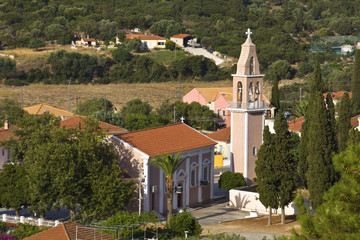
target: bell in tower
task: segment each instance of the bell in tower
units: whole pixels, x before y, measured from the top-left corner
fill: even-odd
[[[262,141],[263,128],[265,119],[265,112],[269,107],[262,101],[263,81],[264,74],[260,74],[258,59],[256,53],[256,46],[252,42],[250,37],[252,33],[248,28],[247,35],[247,39],[242,45],[240,57],[238,61],[236,74],[233,74],[233,102],[228,105],[231,112],[231,158],[232,170],[235,172],[242,172],[248,184],[251,184],[256,176],[255,173],[255,162],[257,158],[257,151],[253,151],[260,148]]]

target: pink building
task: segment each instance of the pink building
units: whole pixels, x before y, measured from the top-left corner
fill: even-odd
[[[190,156],[179,168],[174,175],[174,183],[175,189],[173,197],[173,209],[177,210],[186,207],[195,207],[210,202],[213,198],[213,192],[214,148],[216,142],[187,125],[182,123],[165,126],[116,135],[110,138],[114,145],[114,149],[118,152],[118,161],[121,168],[126,170],[128,175],[139,183],[140,179],[142,184],[138,185],[141,196],[138,207],[140,211],[154,211],[164,215],[167,211],[166,197],[165,190],[165,175],[163,171],[156,167],[147,164],[153,157],[169,153],[174,154],[181,152],[183,156]]]
[[[255,163],[257,159],[257,152],[262,144],[263,132],[265,121],[265,113],[269,108],[267,102],[262,100],[263,92],[263,74],[260,74],[259,68],[259,64],[256,53],[256,47],[252,42],[250,36],[250,29],[247,30],[248,38],[242,46],[240,57],[237,66],[237,72],[233,75],[233,102],[229,102],[229,109],[231,112],[231,154],[232,158],[231,162],[233,171],[243,173],[245,179],[251,184],[256,176],[255,171]]]
[[[232,87],[228,88],[195,88],[193,89],[183,97],[183,102],[189,103],[193,102],[197,102],[204,106],[208,106],[210,110],[214,111],[214,112],[223,122],[226,126],[230,126],[230,112],[231,111],[227,110],[228,106],[228,101],[232,101]]]
[[[5,127],[0,128],[0,142],[3,141],[11,139],[15,135],[10,131],[15,128],[13,127],[15,126],[9,126],[9,124],[7,120],[6,119],[4,126]],[[5,147],[0,146],[0,172],[2,169],[4,164],[5,164],[9,161],[10,157],[10,153],[9,149],[3,148]]]

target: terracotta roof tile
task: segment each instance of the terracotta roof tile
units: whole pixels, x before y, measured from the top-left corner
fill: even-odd
[[[166,40],[166,38],[155,35],[150,35],[134,34],[126,34],[126,39],[133,39],[137,38],[141,40]]]
[[[219,97],[220,97],[222,94],[227,101],[232,101],[233,99],[233,88],[231,87],[224,87],[222,88],[196,88],[203,96],[206,100],[208,102],[213,102]],[[263,101],[265,101],[269,103],[269,101],[263,93]]]
[[[225,142],[230,143],[231,139],[230,136],[231,134],[230,127],[226,127],[228,128],[221,129],[213,133],[208,134],[207,136],[215,140],[216,141],[221,141]]]
[[[188,34],[176,34],[178,35],[174,35],[169,38],[185,38],[191,36]]]
[[[333,100],[336,99],[341,99],[345,92],[347,92],[349,94],[349,98],[352,98],[352,94],[351,92],[343,91],[338,91],[340,92],[335,92],[331,93],[332,98]],[[324,95],[324,98],[326,98],[327,94],[328,93],[322,95]]]
[[[295,119],[295,122],[293,121],[288,122],[288,123],[289,128],[287,128],[291,131],[297,132],[301,132],[301,128],[303,123],[305,119],[303,115],[302,117]]]
[[[8,140],[12,137],[16,137],[15,136],[12,132],[11,130],[15,129],[16,127],[12,125],[8,128],[10,129],[4,129],[4,127],[0,128],[0,141]]]
[[[175,153],[208,146],[216,145],[216,142],[194,129],[185,124],[181,123],[176,123],[178,124],[174,124],[155,128],[143,130],[127,133],[116,135],[117,137],[143,152],[151,157],[168,153]]]
[[[71,117],[71,118],[60,121],[60,126],[64,126],[66,128],[78,128],[85,125],[84,124],[84,123],[87,118],[88,117],[81,117],[76,115],[76,116]],[[112,134],[117,134],[125,132],[127,132],[127,130],[101,121],[99,125],[102,130],[107,131]]]
[[[84,227],[79,224],[72,222],[66,222],[57,226],[29,237],[28,237],[23,240],[74,240],[78,239],[87,240],[93,240],[95,234],[96,238],[95,239],[111,240],[115,239],[110,236],[110,235],[102,233],[99,232],[99,231]]]
[[[70,117],[74,115],[73,113],[57,108],[44,104],[39,104],[37,105],[36,105],[24,108],[24,110],[31,114],[37,115],[41,115],[45,113],[46,111],[58,117]]]
[[[83,41],[87,42],[91,41],[89,42],[96,42],[96,39],[94,38],[82,38]]]
[[[354,127],[358,127],[359,125],[359,120],[358,120],[360,117],[360,115],[358,115],[353,117],[352,117],[350,121],[352,126]]]

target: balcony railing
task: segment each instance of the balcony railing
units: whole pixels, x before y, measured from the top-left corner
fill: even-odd
[[[228,104],[228,108],[235,108],[251,110],[262,109],[270,107],[268,103],[264,101],[248,102],[249,103],[241,102],[237,102],[229,101]]]

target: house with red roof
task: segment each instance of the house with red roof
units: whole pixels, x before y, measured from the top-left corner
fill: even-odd
[[[202,205],[212,201],[214,194],[213,184],[214,166],[214,147],[217,143],[198,131],[183,123],[178,123],[170,125],[115,135],[110,138],[118,155],[118,159],[119,165],[122,169],[126,169],[129,176],[138,182],[140,178],[143,184],[139,185],[140,197],[140,211],[154,211],[161,214],[166,214],[167,210],[165,180],[165,173],[160,169],[147,163],[154,157],[168,153],[175,154],[179,152],[184,156],[190,157],[178,168],[174,175],[174,183],[175,189],[173,197],[173,208],[175,211],[186,207],[193,207]]]
[[[217,130],[217,131],[206,135],[218,143],[215,147],[215,151],[217,154],[222,156],[222,162],[221,166],[225,166],[230,165],[230,155],[231,135],[231,131],[230,127],[225,128]]]
[[[81,38],[81,40],[76,41],[76,45],[78,46],[89,47],[96,47],[97,45],[97,40],[95,38],[91,38],[87,37],[88,38]]]
[[[10,131],[16,127],[14,126],[10,126],[8,121],[6,120],[3,127],[0,128],[0,142],[8,140],[16,136]],[[0,146],[0,170],[2,169],[4,164],[5,164],[9,161],[10,157],[10,150],[5,148],[2,146]]]
[[[178,35],[174,35],[170,37],[170,40],[176,43],[176,45],[177,45],[181,47],[186,47],[188,46],[188,42],[194,38],[191,35],[187,34],[176,34]]]
[[[61,121],[60,122],[60,126],[67,128],[75,128],[80,130],[85,127],[86,122],[89,118],[76,115],[72,117]],[[118,134],[126,132],[128,132],[126,129],[122,128],[119,127],[105,122],[99,121],[99,126],[102,130],[107,136],[108,137],[111,135]]]
[[[165,48],[165,43],[167,39],[166,38],[155,35],[151,35],[135,34],[126,34],[126,36],[125,40],[132,39],[138,39],[142,42],[142,46],[145,48],[150,49],[161,48]]]

